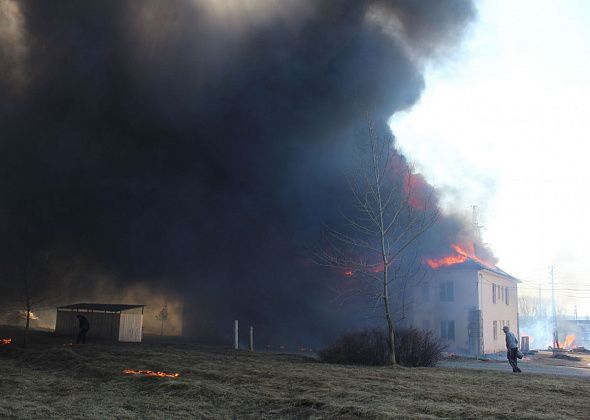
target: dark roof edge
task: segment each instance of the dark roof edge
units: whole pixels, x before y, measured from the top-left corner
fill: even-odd
[[[116,311],[116,312],[145,307],[147,305],[137,304],[111,304],[89,303],[78,303],[74,304],[62,306],[58,306],[57,309],[69,309],[86,310],[109,311]]]
[[[497,275],[507,278],[514,281],[518,283],[523,283],[519,279],[513,276],[498,268],[499,267],[490,268],[483,266],[482,265],[482,270],[485,270]]]

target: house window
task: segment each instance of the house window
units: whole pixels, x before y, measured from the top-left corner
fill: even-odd
[[[441,323],[441,338],[454,341],[455,339],[455,327],[454,320],[442,320]]]
[[[421,291],[422,289],[422,302],[428,302],[429,300],[429,289],[428,285],[423,285]]]
[[[423,320],[422,323],[422,329],[426,331],[432,330],[431,329],[431,324],[430,320]]]
[[[452,281],[448,281],[450,282],[444,282],[440,284],[440,301],[446,301],[450,302],[454,301],[454,285]]]
[[[496,284],[492,284],[492,300],[495,305],[496,302]]]
[[[494,320],[493,323],[493,339],[496,340],[497,340],[498,336],[498,322]]]

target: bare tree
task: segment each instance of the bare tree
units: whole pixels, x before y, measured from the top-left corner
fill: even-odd
[[[51,275],[52,265],[52,256],[46,252],[40,252],[35,255],[28,252],[22,253],[20,264],[16,265],[12,276],[14,280],[12,290],[8,292],[10,296],[9,299],[13,303],[6,306],[6,311],[12,313],[18,321],[24,319],[25,323],[23,335],[23,347],[27,347],[29,339],[29,334],[32,321],[36,319],[35,312],[48,306],[55,302],[60,293],[56,286],[51,293],[48,290],[48,279]]]
[[[163,337],[164,325],[164,324],[168,319],[168,311],[167,304],[166,302],[164,306],[158,313],[155,317],[156,319],[157,320],[161,322],[161,337]]]
[[[519,316],[522,320],[526,322],[530,322],[549,319],[548,310],[551,306],[551,302],[547,299],[540,299],[537,297],[526,296],[524,295],[518,297],[518,308]]]
[[[382,306],[383,314],[387,324],[390,364],[396,364],[394,333],[396,326],[393,310],[393,282],[412,273],[403,260],[412,257],[406,255],[410,245],[432,226],[438,217],[438,211],[433,201],[432,191],[415,191],[414,175],[411,167],[395,153],[392,135],[381,137],[377,133],[369,117],[367,141],[358,155],[359,160],[353,171],[348,177],[351,201],[342,216],[344,222],[341,227],[326,226],[324,242],[315,253],[316,263],[340,270],[348,276],[355,276],[362,280],[362,285],[351,293],[370,293],[374,301],[374,307]]]

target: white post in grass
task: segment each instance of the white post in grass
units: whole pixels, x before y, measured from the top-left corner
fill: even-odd
[[[239,347],[238,332],[238,320],[234,320],[234,348],[236,351]]]
[[[253,326],[250,326],[249,344],[249,349],[252,353],[254,350],[254,330]]]

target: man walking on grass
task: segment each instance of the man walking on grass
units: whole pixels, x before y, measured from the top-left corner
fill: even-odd
[[[521,369],[517,367],[518,347],[518,341],[514,334],[509,331],[509,326],[504,326],[503,329],[504,333],[505,333],[507,353],[508,360],[512,368],[514,373],[520,373]]]

